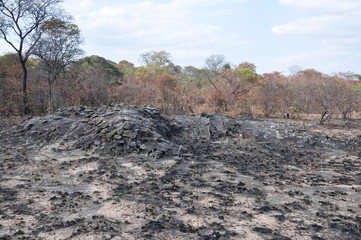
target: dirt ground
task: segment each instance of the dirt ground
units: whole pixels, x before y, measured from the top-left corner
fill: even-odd
[[[215,240],[236,239],[310,240],[361,239],[361,122],[357,120],[350,121],[336,120],[324,126],[276,118],[271,121],[238,121],[216,116],[183,116],[170,120],[137,112],[122,112],[121,119],[118,112],[88,110],[88,117],[78,113],[74,115],[55,115],[31,120],[0,134],[0,239],[154,239],[174,240],[179,239]],[[139,121],[139,125],[122,129],[122,140],[115,135],[109,140],[102,142],[114,125],[126,126],[125,119]],[[83,124],[91,124],[92,130],[76,139],[62,125],[68,122],[74,133]],[[78,142],[91,134],[99,138],[87,148],[80,146]],[[107,153],[102,150],[121,141],[122,150]],[[156,141],[158,150],[146,148],[150,138]],[[99,118],[107,121],[106,126],[100,128]],[[165,149],[158,154],[160,148]]]

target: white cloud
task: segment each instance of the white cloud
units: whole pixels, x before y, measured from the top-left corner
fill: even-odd
[[[276,59],[274,61],[278,66],[286,70],[288,67],[296,65],[301,67],[302,69],[313,68],[317,70],[320,70],[326,73],[330,73],[340,71],[349,71],[352,69],[358,69],[358,64],[361,54],[356,53],[349,48],[339,45],[337,46],[332,44],[331,46],[318,50],[308,52],[296,53],[292,55],[283,56]]]
[[[295,65],[299,65],[305,68],[312,68],[321,69],[331,72],[337,70],[347,71],[351,69],[358,69],[357,65],[360,59],[361,41],[361,0],[280,0],[280,5],[291,7],[298,10],[298,18],[286,23],[280,25],[274,26],[271,30],[273,34],[279,37],[287,37],[291,36],[294,41],[300,43],[292,50],[293,54],[278,58],[276,62],[285,67]]]
[[[323,42],[324,45],[328,46],[333,49],[341,49],[345,48],[350,47],[354,48],[357,47],[360,49],[361,49],[361,36],[357,37],[346,37],[338,38],[324,39]]]
[[[291,65],[295,63],[300,61],[304,61],[312,57],[312,54],[310,53],[298,53],[300,54],[292,55],[287,55],[289,56],[282,57],[276,60],[277,62],[282,63],[288,63],[286,64]]]
[[[304,10],[314,10],[324,12],[332,11],[333,12],[352,11],[356,9],[360,9],[361,7],[361,1],[359,0],[280,0],[280,4],[284,6],[288,6]]]
[[[247,43],[243,40],[238,35],[227,32],[217,22],[212,23],[208,20],[227,14],[224,3],[242,3],[247,0],[173,0],[160,2],[155,0],[133,1],[117,1],[105,3],[101,7],[97,6],[91,0],[84,0],[84,5],[89,9],[73,15],[75,15],[77,22],[83,33],[86,43],[88,49],[103,48],[113,48],[113,52],[122,52],[116,49],[126,46],[135,50],[135,51],[156,49],[169,51],[175,56],[183,57],[185,52],[201,54],[205,52],[194,51],[198,48],[208,48],[210,49],[221,46],[235,46]],[[70,4],[70,0],[66,1]],[[142,52],[137,52],[138,55]]]
[[[90,0],[79,0],[74,3],[74,1],[66,1],[63,3],[63,7],[69,12],[73,14],[74,13],[80,14],[90,10],[90,9],[96,5],[94,1]]]
[[[284,69],[289,69],[290,66],[298,66],[302,69],[314,68],[314,69],[318,70],[322,69],[326,69],[332,73],[332,69],[339,69],[335,61],[327,61],[324,59],[328,59],[334,57],[334,53],[330,52],[326,50],[318,50],[320,51],[308,52],[304,52],[292,55],[289,55],[285,56],[275,59],[275,64],[276,62],[278,66],[280,66]]]
[[[349,14],[329,15],[325,15],[310,17],[301,18],[289,23],[281,25],[276,26],[272,28],[272,32],[277,35],[294,34],[294,35],[317,34],[331,34],[335,35],[352,34],[361,34],[361,14],[356,14]]]
[[[322,35],[333,35],[337,36],[342,35],[350,35],[361,34],[361,0],[280,0],[280,5],[292,7],[303,11],[302,17],[285,24],[275,26],[270,30],[276,35],[307,35],[311,34]]]

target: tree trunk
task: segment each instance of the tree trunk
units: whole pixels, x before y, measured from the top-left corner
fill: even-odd
[[[326,110],[324,110],[321,114],[321,116],[319,124],[322,125],[327,121],[328,121],[332,118],[333,112],[330,112],[330,113]]]
[[[53,113],[53,109],[52,105],[53,99],[53,81],[50,79],[48,79],[48,113],[51,114]]]
[[[323,111],[321,114],[321,117],[319,123],[321,126],[325,121],[325,117],[327,113],[327,111]]]
[[[26,65],[26,63],[22,58],[20,55],[20,61],[22,68],[23,73],[22,77],[22,81],[23,99],[23,113],[26,115],[30,113],[29,102],[28,103],[27,85],[27,77],[28,73]]]
[[[46,110],[45,103],[45,93],[43,89],[42,91],[41,89],[39,98],[41,105],[41,113],[44,114],[45,114]]]
[[[343,111],[342,114],[342,118],[345,119],[349,119],[347,118],[351,119],[351,111],[345,110],[347,111]]]

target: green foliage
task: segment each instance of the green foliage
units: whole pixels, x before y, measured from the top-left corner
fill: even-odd
[[[84,54],[84,51],[78,47],[83,43],[83,39],[81,35],[80,30],[77,25],[72,22],[65,17],[64,16],[64,20],[60,19],[52,19],[42,26],[43,32],[44,30],[42,37],[32,51],[33,55],[37,56],[42,62],[46,67],[45,71],[52,75],[57,76],[64,68]]]
[[[79,60],[78,63],[81,67],[88,69],[95,70],[102,73],[104,78],[111,83],[117,84],[118,83],[119,84],[124,76],[124,72],[122,72],[119,68],[118,70],[117,64],[110,60],[108,60],[102,57],[94,55],[91,56],[87,57],[86,57]]]
[[[19,66],[20,68],[20,63],[18,55],[14,53],[6,53],[8,54],[1,55],[0,58],[0,66],[3,68],[9,68]],[[33,69],[37,66],[39,62],[38,60],[33,58],[29,58],[26,64],[27,66],[28,67]]]
[[[142,66],[137,68],[134,71],[134,75],[139,79],[144,82],[148,81],[156,77],[160,76],[164,74],[170,74],[169,68],[165,67],[146,66]]]
[[[136,70],[136,68],[126,68],[124,69],[120,69],[121,75],[122,73],[122,77],[123,79],[127,79],[132,76],[133,76]]]
[[[172,63],[171,59],[171,55],[168,52],[164,51],[160,51],[158,52],[154,51],[150,51],[143,54],[141,54],[141,60],[147,68],[148,67],[156,68],[161,67],[166,67],[171,63]]]
[[[242,80],[248,83],[255,84],[259,82],[261,78],[261,76],[256,73],[255,72],[248,68],[238,68],[234,71],[236,71],[236,73],[241,79]]]
[[[159,76],[164,74],[168,74],[171,73],[170,69],[167,67],[157,67],[155,68],[148,68],[148,71],[151,71],[155,76]]]
[[[247,62],[243,62],[237,66],[237,69],[248,69],[255,73],[256,73],[256,68],[255,64]]]
[[[355,90],[353,91],[355,91],[359,94],[361,95],[361,82],[359,83],[357,83],[353,89]]]
[[[147,77],[148,73],[148,68],[143,66],[136,68],[136,71],[135,69],[134,74],[135,76],[140,78]]]
[[[191,66],[187,66],[182,69],[181,73],[180,73],[177,75],[180,81],[185,83],[188,84],[193,84],[198,88],[200,88],[204,86],[208,81],[205,77],[205,73],[203,72],[208,70],[204,69],[199,69],[195,67]]]
[[[180,67],[174,65],[171,59],[171,55],[168,52],[164,51],[160,51],[158,52],[154,51],[150,51],[143,54],[141,54],[140,59],[143,64],[143,65],[147,70],[148,74],[147,75],[159,76],[163,74],[175,74],[179,72],[180,72]]]
[[[20,77],[21,69],[19,58],[16,53],[10,53],[0,56],[0,76],[6,77],[6,76],[10,75]],[[26,66],[30,69],[35,69],[38,64],[38,61],[32,58],[31,58],[27,61]]]
[[[228,70],[232,69],[231,65],[229,64],[231,63],[226,63],[225,65],[224,63],[223,69]]]
[[[42,26],[45,32],[52,35],[61,37],[65,40],[67,40],[63,38],[67,35],[80,35],[80,30],[76,24],[67,22],[60,19],[52,19],[52,20],[47,22],[47,23]],[[67,34],[66,35],[62,34],[65,32]]]
[[[0,56],[0,64],[5,67],[9,67],[13,66],[18,65],[20,64],[18,55],[13,53],[10,53]]]
[[[302,108],[294,107],[289,107],[288,110],[292,113],[297,113],[302,112],[303,109]]]

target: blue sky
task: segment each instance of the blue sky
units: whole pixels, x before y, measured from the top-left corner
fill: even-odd
[[[247,60],[255,64],[259,73],[278,71],[288,74],[291,66],[298,66],[303,69],[312,68],[330,74],[338,71],[361,73],[361,0],[77,0],[65,0],[63,5],[66,11],[75,17],[77,23],[81,29],[85,40],[84,49],[88,55],[99,55],[117,62],[125,59],[139,65],[139,54],[152,50],[158,51],[165,50],[171,54],[174,63],[183,66],[192,65],[200,68],[204,66],[204,59],[214,54],[224,55],[229,62],[236,65]],[[2,48],[6,50],[1,43]]]

